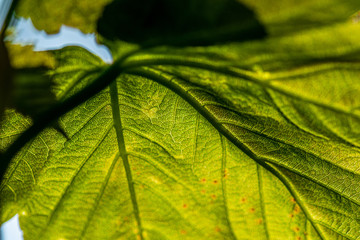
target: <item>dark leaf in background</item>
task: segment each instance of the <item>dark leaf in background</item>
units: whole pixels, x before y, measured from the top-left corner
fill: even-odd
[[[22,46],[9,43],[5,45],[9,49],[10,63],[14,72],[13,77],[13,88],[10,92],[10,97],[6,106],[9,107],[14,108],[23,114],[29,116],[34,119],[41,113],[53,105],[56,101],[55,96],[51,89],[53,84],[50,75],[46,73],[55,66],[55,60],[53,59],[51,54],[43,52],[34,52],[32,46]]]
[[[51,90],[52,83],[50,77],[45,74],[47,70],[46,68],[29,68],[25,69],[21,69],[16,71],[14,82],[14,86],[12,102],[12,106],[22,113],[29,116],[33,118],[40,114],[42,112],[46,110],[55,103],[56,100],[54,95]]]
[[[1,39],[0,42],[0,119],[1,121],[5,107],[7,104],[9,96],[9,94],[11,90],[12,69],[10,63],[8,52],[3,41]]]
[[[147,46],[160,45],[192,46],[201,45],[208,45],[231,41],[242,41],[261,37],[265,36],[265,30],[255,17],[254,13],[240,2],[233,0],[177,0],[173,1],[161,0],[140,0],[136,1],[132,0],[119,0],[113,2],[105,8],[103,15],[100,19],[98,25],[98,30],[100,34],[109,39],[118,39]]]

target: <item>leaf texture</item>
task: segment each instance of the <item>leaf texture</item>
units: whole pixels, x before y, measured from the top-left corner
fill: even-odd
[[[347,21],[334,24],[331,16],[316,28],[303,28],[296,33],[280,35],[274,29],[270,38],[256,41],[204,47],[189,47],[183,48],[161,47],[140,51],[120,65],[125,71],[108,87],[58,120],[69,139],[53,129],[47,129],[34,139],[14,158],[1,186],[1,222],[5,221],[18,212],[25,239],[265,239],[360,239],[359,208],[359,99],[358,33],[360,25]],[[56,85],[53,90],[60,101],[80,91],[95,79],[105,67],[101,60],[80,48],[66,48],[54,53],[58,64],[52,72]],[[0,132],[0,149],[4,149],[32,122],[14,111],[8,110]],[[133,47],[115,41],[112,46],[114,57],[118,58]],[[334,16],[334,20],[342,19],[348,9]],[[270,27],[275,21],[263,15]],[[303,1],[304,6],[316,6],[309,2]],[[301,11],[293,19],[302,19]]]

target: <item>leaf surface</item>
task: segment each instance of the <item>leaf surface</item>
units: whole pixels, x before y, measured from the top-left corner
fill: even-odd
[[[126,239],[135,239],[141,236],[146,239],[178,239],[190,239],[207,237],[216,239],[261,238],[269,234],[280,234],[286,237],[296,235],[293,228],[302,227],[302,231],[310,231],[309,234],[316,235],[290,194],[283,185],[266,170],[254,162],[221,134],[196,110],[182,98],[164,87],[145,78],[129,76],[123,76],[118,82],[118,92],[113,86],[60,120],[71,140],[65,142],[55,131],[47,130],[33,143],[29,144],[24,156],[18,155],[10,169],[13,175],[8,176],[1,194],[10,198],[4,209],[8,210],[16,203],[25,237],[29,239],[75,238]],[[278,188],[282,189],[279,197],[286,206],[281,212],[274,216],[270,213],[278,208],[270,201]],[[133,182],[132,188],[128,187],[129,179],[126,175],[121,151],[125,146],[128,156],[128,164]],[[26,177],[21,178],[35,187],[27,193],[26,198],[15,194],[11,190],[25,194],[24,183],[14,178],[23,172]],[[122,132],[125,141],[117,140],[116,132]],[[37,155],[37,164],[28,157]],[[119,117],[120,113],[123,128],[119,129]],[[191,87],[184,82],[179,83],[184,88]],[[280,215],[281,222],[272,221]],[[281,224],[290,226],[286,229],[282,229]],[[36,165],[29,167],[27,161]]]
[[[25,147],[14,159],[1,186],[1,222],[5,221],[18,212],[25,239],[298,239],[356,239],[360,237],[358,184],[359,180],[359,81],[358,34],[360,26],[349,21],[315,28],[303,29],[299,33],[281,36],[275,34],[265,40],[204,47],[173,48],[161,47],[140,52],[121,65],[126,71],[108,88],[68,113],[58,121],[70,139],[51,129],[45,130]],[[84,88],[104,70],[104,63],[81,48],[67,48],[54,53],[60,63],[53,72],[57,86],[53,89],[58,99],[65,99]],[[8,110],[0,135],[1,150],[7,148],[18,133],[31,124],[29,120],[15,112]],[[132,47],[117,42],[112,45],[116,59]]]
[[[346,1],[346,2],[339,0],[318,0],[320,1],[303,0],[299,1],[295,0],[281,0],[277,1],[259,0],[243,0],[242,2],[255,10],[261,22],[265,25],[267,30],[270,35],[281,35],[295,33],[310,28],[315,28],[343,21],[359,10],[359,2],[355,0]]]

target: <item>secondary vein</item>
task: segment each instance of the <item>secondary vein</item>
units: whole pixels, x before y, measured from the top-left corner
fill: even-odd
[[[258,183],[260,199],[261,209],[262,219],[264,224],[264,228],[267,240],[268,239],[270,239],[268,227],[266,216],[265,204],[264,199],[264,198],[263,179],[262,168],[258,163],[257,166],[256,164],[257,168]]]
[[[119,107],[118,92],[117,88],[116,81],[115,81],[110,84],[110,92],[112,112],[113,114],[114,125],[116,132],[119,151],[120,156],[122,160],[125,169],[128,186],[136,220],[139,232],[140,239],[144,239],[143,236],[142,225],[139,212],[139,207],[137,202],[135,189],[130,166],[128,158],[128,155],[126,151],[123,130],[120,113]]]
[[[219,131],[220,142],[221,140],[222,152],[222,159],[221,174],[222,192],[224,204],[226,220],[228,226],[229,232],[231,239],[237,240],[237,238],[231,223],[229,215],[229,211],[227,202],[226,183],[226,164],[226,144],[224,141],[223,136]]]

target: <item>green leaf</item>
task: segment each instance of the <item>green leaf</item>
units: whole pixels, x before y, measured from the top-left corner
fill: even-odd
[[[306,225],[306,221],[291,196],[276,178],[254,162],[223,136],[202,116],[183,99],[167,89],[147,79],[125,76],[118,80],[118,94],[116,87],[112,86],[110,91],[105,91],[60,120],[71,139],[65,142],[57,132],[49,130],[29,144],[24,156],[20,155],[15,160],[3,185],[2,195],[9,199],[3,209],[10,215],[10,208],[21,214],[21,223],[26,239],[79,238],[112,239],[116,238],[135,239],[140,236],[151,239],[160,239],[169,236],[174,239],[196,239],[207,237],[215,239],[230,238],[236,236],[247,236],[250,229],[257,229],[251,233],[254,238],[260,238],[266,234],[267,224],[276,231],[280,231],[282,224],[291,226],[281,234],[285,237],[295,235],[294,229]],[[264,186],[275,189],[281,189],[281,195],[276,198],[282,200],[286,206],[276,217],[282,216],[282,221],[274,224],[271,215],[264,219],[265,205],[270,212],[277,206],[267,202],[259,194],[259,188],[267,193],[270,200],[277,191],[264,190]],[[32,191],[21,189],[25,186],[36,183]],[[309,234],[314,234],[311,225],[307,227]],[[126,171],[131,172],[132,182],[126,175]],[[20,181],[14,178],[23,172]],[[122,123],[124,130],[120,128],[120,113]],[[123,155],[124,146],[128,155]],[[238,188],[239,183],[246,187]]]
[[[360,6],[359,1],[353,0],[346,1],[336,0],[320,0],[316,1],[308,0],[280,0],[276,1],[260,0],[242,0],[242,2],[253,8],[259,17],[260,21],[265,25],[267,30],[270,35],[281,35],[294,33],[310,28],[315,28],[343,21],[349,18],[353,14],[359,10]]]
[[[44,30],[50,34],[57,33],[62,25],[65,25],[78,28],[85,33],[95,32],[96,28],[96,23],[99,17],[101,16],[103,9],[111,0],[103,0],[91,1],[83,0],[77,1],[67,0],[61,1],[61,5],[58,0],[49,0],[45,1],[41,0],[20,0],[16,12],[17,15],[23,17],[31,19],[35,27],[40,30]]]
[[[19,212],[25,239],[167,239],[301,239],[355,239],[359,237],[358,209],[360,202],[357,194],[359,146],[358,132],[359,127],[358,98],[358,58],[353,53],[359,46],[356,36],[349,35],[340,41],[329,39],[329,34],[345,32],[358,32],[360,25],[346,23],[312,30],[295,35],[255,42],[203,48],[187,48],[182,50],[159,48],[129,58],[122,66],[128,73],[120,76],[114,84],[61,118],[60,122],[70,141],[51,129],[44,131],[21,151],[13,161],[2,184],[2,221]],[[68,48],[59,52],[56,56],[73,56],[54,71],[58,84],[57,95],[69,96],[81,90],[101,71],[103,64],[84,50]],[[5,142],[14,137],[10,134],[22,130],[15,122],[27,122],[11,111],[0,136]],[[83,82],[82,74],[69,74],[80,71],[90,72]],[[73,91],[61,92],[70,86],[74,86]],[[237,61],[236,57],[242,57],[244,61]],[[255,52],[262,53],[251,58]]]
[[[347,21],[336,24],[328,19],[345,20],[342,12],[338,16],[325,18],[317,28],[300,27],[301,31],[288,34],[273,34],[266,40],[202,47],[173,48],[163,47],[138,51],[121,60],[134,46],[112,42],[112,50],[117,61],[106,70],[122,74],[108,87],[59,119],[59,123],[69,139],[52,129],[47,129],[27,144],[14,158],[1,185],[1,205],[0,218],[3,223],[18,212],[25,239],[295,239],[360,239],[359,209],[360,201],[358,191],[360,146],[359,77],[359,36],[360,25]],[[56,83],[53,90],[60,102],[70,99],[96,81],[112,82],[110,78],[103,79],[106,66],[101,60],[80,48],[66,48],[54,53],[59,63],[52,73]],[[7,149],[18,135],[31,125],[31,121],[12,110],[7,110],[4,123],[0,129],[0,150]],[[301,14],[293,17],[301,23]]]
[[[117,0],[107,6],[104,11],[103,15],[98,24],[98,30],[101,35],[109,39],[120,39],[125,41],[147,46],[162,45],[174,45],[178,46],[195,45],[209,45],[220,42],[241,41],[259,38],[265,36],[265,30],[255,17],[254,13],[240,2],[233,0],[175,0],[171,1],[159,0],[143,1],[123,0]]]
[[[35,118],[41,113],[50,108],[56,101],[55,96],[52,92],[52,80],[47,73],[50,69],[55,67],[55,61],[51,54],[44,52],[34,52],[32,46],[22,46],[8,43],[7,47],[9,51],[10,63],[13,70],[12,89],[7,89],[9,96],[8,102],[6,108],[15,108],[20,112],[33,118]]]
[[[32,63],[36,62],[41,63],[43,59],[48,59],[46,63],[55,64],[56,58],[56,69],[50,72],[54,81],[53,90],[58,101],[63,101],[68,96],[70,96],[80,89],[77,80],[81,77],[92,72],[91,64],[96,64],[96,70],[99,71],[101,60],[81,48],[75,47],[69,47],[65,48],[59,52],[57,51],[45,53],[37,53],[27,52],[32,48],[20,48],[16,47],[11,49],[14,55],[18,56],[17,62],[12,63],[17,66],[28,66],[27,61],[22,61],[19,56],[26,56],[32,55]],[[46,132],[50,132],[52,135],[45,134],[45,136],[51,136],[51,144],[46,142],[45,148],[37,147],[24,149],[25,155],[20,158],[24,157],[27,159],[14,164],[16,169],[22,168],[22,163],[25,163],[25,168],[34,170],[34,173],[42,167],[48,155],[44,158],[40,157],[45,151],[49,151],[52,145],[59,146],[54,143],[62,143],[66,141],[67,135],[63,130],[61,121],[52,124],[53,128],[48,128]],[[22,132],[33,124],[31,119],[26,117],[11,109],[6,110],[6,116],[1,126],[0,139],[0,150],[7,149]],[[20,202],[28,197],[28,192],[31,191],[34,181],[32,173],[28,178],[24,178],[19,182],[15,184],[14,188],[10,187],[11,191],[18,188],[20,194],[16,194],[15,200],[16,206],[21,205]],[[14,203],[6,204],[8,197],[2,194],[1,197],[2,202],[1,213],[1,222],[6,221],[10,216],[14,214],[13,207]],[[37,145],[45,142],[40,134],[39,141],[33,140],[28,144],[35,142]],[[85,80],[94,78],[94,73],[92,78],[82,78],[82,84],[89,83]],[[1,187],[2,191],[7,183],[6,179]],[[19,54],[18,50],[22,53],[24,50],[27,54]],[[83,61],[78,61],[81,56]],[[9,198],[13,200],[14,195]],[[30,59],[27,57],[24,59]],[[10,173],[12,176],[14,173]],[[55,133],[56,137],[53,136]]]

